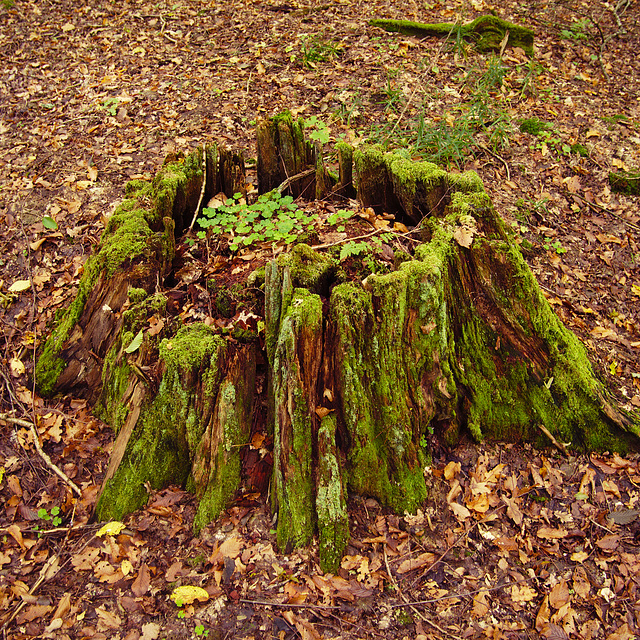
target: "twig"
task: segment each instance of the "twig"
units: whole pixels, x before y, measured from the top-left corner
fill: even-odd
[[[404,603],[395,604],[389,605],[393,608],[397,608],[409,606],[414,606],[434,603],[445,600],[450,599],[469,597],[482,592],[488,592],[500,590],[510,586],[516,585],[530,581],[530,578],[526,578],[520,580],[501,584],[493,587],[484,587],[471,591],[460,593],[450,594],[426,600]]]
[[[561,451],[564,455],[569,456],[569,452],[565,444],[557,441],[555,437],[551,433],[543,424],[538,424],[540,429],[551,441],[553,445]]]
[[[203,178],[202,185],[199,198],[194,214],[192,221],[189,227],[189,233],[193,230],[194,225],[198,216],[205,192],[207,179],[206,156],[206,147],[203,142],[202,150],[202,154]]]
[[[274,602],[257,600],[239,599],[238,601],[243,603],[262,606],[272,606],[278,608],[299,608],[321,610],[343,610],[344,608],[340,606],[319,605],[307,604],[280,603]]]
[[[36,450],[40,456],[51,469],[70,486],[77,495],[82,496],[82,492],[76,484],[56,465],[42,448],[39,441],[39,437],[36,429],[36,425],[32,422],[12,417],[6,414],[0,414],[0,419],[13,424],[24,427],[29,428],[31,432]]]
[[[576,197],[586,204],[589,207],[600,210],[613,216],[621,220],[625,224],[637,231],[640,231],[640,226],[630,221],[626,220],[623,216],[604,206],[587,200],[583,197],[579,195],[574,193],[570,193],[569,196],[573,198]]]
[[[370,233],[359,236],[348,238],[346,238],[329,243],[326,243],[319,245],[312,246],[311,248],[315,250],[319,249],[323,249],[339,245],[346,242],[355,241],[369,238],[379,233],[384,232],[394,232],[389,229],[379,228],[381,229],[376,229]]]
[[[313,168],[310,168],[292,176],[286,178],[275,190],[281,195],[292,183],[315,173],[317,169]]]
[[[505,159],[496,153],[491,150],[486,146],[482,144],[476,144],[476,146],[495,158],[500,160],[504,165],[506,170],[507,180],[511,180],[510,174],[510,170],[508,164]]]

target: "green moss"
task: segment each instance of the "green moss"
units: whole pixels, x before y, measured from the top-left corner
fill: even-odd
[[[534,33],[528,28],[513,24],[492,15],[484,15],[465,25],[446,23],[426,24],[403,20],[392,20],[382,19],[370,20],[369,24],[387,30],[420,37],[443,37],[454,38],[460,36],[472,39],[475,43],[476,49],[481,52],[490,51],[500,51],[502,41],[506,33],[510,34],[506,45],[522,48],[529,57],[533,57],[533,45]]]
[[[353,284],[339,285],[333,289],[330,302],[330,314],[336,328],[336,375],[344,422],[351,437],[347,474],[349,486],[357,493],[374,496],[399,512],[415,510],[427,496],[422,472],[423,456],[417,445],[429,410],[415,392],[414,381],[419,388],[418,370],[404,346],[406,325],[411,313],[408,302],[415,295],[422,295],[426,305],[429,294],[426,289],[420,291],[419,280],[429,272],[428,266],[405,264],[401,271],[383,276],[371,276],[368,280],[368,292]]]
[[[520,124],[520,131],[532,135],[539,135],[541,132],[549,130],[552,126],[547,123],[542,121],[535,117],[534,117],[523,120]]]
[[[318,455],[316,509],[318,520],[320,566],[325,573],[329,572],[337,574],[343,554],[349,539],[349,526],[344,487],[342,481],[342,473],[338,459],[335,437],[337,423],[335,414],[328,414],[321,420],[321,424],[318,434]]]
[[[132,303],[138,303],[142,301],[146,298],[148,294],[146,290],[139,288],[130,287],[128,291],[128,295],[129,299]]]
[[[181,328],[173,339],[161,341],[160,356],[166,368],[156,395],[145,402],[121,463],[112,479],[107,482],[96,511],[98,519],[121,519],[123,515],[141,507],[146,501],[145,483],[158,490],[172,484],[183,486],[191,470],[192,457],[200,445],[206,426],[205,421],[212,412],[222,376],[221,362],[227,346],[227,342],[202,323]],[[200,514],[211,512],[211,501],[206,501]],[[231,422],[228,428],[231,433],[233,427]],[[209,483],[204,483],[203,492]],[[227,490],[229,484],[222,483]],[[122,335],[123,345],[126,336]]]
[[[620,173],[610,172],[609,177],[609,182],[613,191],[620,192],[631,196],[640,195],[640,172],[636,171],[629,172],[622,172]]]
[[[314,532],[315,524],[314,478],[312,470],[313,416],[309,401],[313,386],[317,381],[317,373],[309,370],[316,362],[319,366],[322,329],[322,302],[319,296],[299,287],[293,291],[289,303],[284,308],[272,361],[274,410],[274,472],[275,496],[278,512],[277,539],[279,548],[284,550],[308,544]]]
[[[330,258],[321,254],[305,244],[301,243],[294,246],[290,253],[282,255],[278,260],[280,266],[288,268],[293,286],[304,288],[316,293],[321,293],[327,290],[335,265],[334,261]]]

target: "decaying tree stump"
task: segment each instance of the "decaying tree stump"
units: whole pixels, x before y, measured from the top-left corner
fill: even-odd
[[[533,57],[533,48],[534,32],[528,28],[513,24],[492,15],[485,15],[477,18],[465,25],[459,25],[448,23],[425,24],[406,20],[375,19],[369,21],[370,25],[379,27],[385,30],[423,38],[432,37],[455,39],[459,38],[471,40],[479,52],[499,52],[503,46],[516,47],[522,48],[529,57]]]
[[[428,494],[424,472],[431,433],[452,445],[465,432],[477,439],[529,440],[548,445],[550,439],[584,449],[622,449],[638,445],[639,426],[611,403],[603,386],[594,374],[583,346],[554,314],[475,173],[450,174],[429,163],[412,162],[401,155],[366,146],[353,152],[353,166],[360,203],[417,226],[422,241],[412,255],[390,272],[355,281],[339,276],[339,257],[299,243],[250,277],[264,292],[264,337],[256,332],[225,333],[207,320],[185,324],[172,309],[172,292],[162,284],[175,278],[173,263],[178,230],[186,229],[205,179],[207,196],[238,187],[222,179],[223,158],[235,157],[233,176],[242,169],[241,157],[214,147],[207,149],[207,174],[203,177],[201,151],[166,165],[152,184],[136,182],[127,186],[127,197],[110,220],[97,253],[88,261],[77,298],[44,346],[37,365],[36,381],[41,393],[71,392],[90,398],[99,414],[118,434],[96,512],[98,519],[118,519],[146,503],[146,483],[156,490],[173,483],[192,489],[200,500],[194,525],[197,531],[224,511],[243,482],[243,460],[256,441],[273,441],[272,501],[278,512],[277,541],[282,549],[308,544],[318,532],[321,567],[335,572],[349,537],[347,493],[371,496],[400,513],[420,508]],[[260,190],[274,188],[307,166],[293,163],[283,174],[276,159],[292,126],[290,116],[259,124]],[[353,188],[344,182],[351,173],[350,150],[342,149],[339,190]],[[266,404],[264,433],[256,434],[256,408]],[[289,143],[313,166],[311,149],[303,142]],[[257,382],[266,362],[267,388]]]

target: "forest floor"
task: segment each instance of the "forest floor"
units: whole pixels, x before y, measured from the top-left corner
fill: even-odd
[[[500,215],[515,227],[528,262],[557,314],[578,334],[618,403],[630,410],[640,407],[640,212],[637,198],[611,192],[608,172],[640,168],[640,4],[632,2],[484,2],[337,1],[324,4],[270,1],[206,3],[193,0],[54,2],[0,0],[0,316],[2,344],[0,359],[0,530],[0,616],[3,638],[360,638],[563,638],[623,640],[640,636],[640,459],[636,456],[566,454],[519,445],[462,445],[433,452],[430,503],[416,515],[393,516],[372,499],[351,498],[351,541],[338,576],[322,575],[314,547],[286,555],[277,551],[267,496],[237,504],[197,536],[192,533],[194,498],[176,488],[152,494],[147,508],[127,517],[123,531],[104,532],[89,520],[114,438],[110,428],[93,417],[85,401],[69,397],[48,400],[37,397],[30,382],[35,353],[57,316],[74,298],[82,269],[131,178],[153,178],[166,156],[217,141],[255,157],[255,120],[287,109],[304,118],[318,117],[310,127],[356,144],[366,139],[410,149],[415,157],[433,158],[455,170],[477,170]],[[476,53],[472,46],[383,32],[366,24],[370,18],[394,18],[433,22],[466,22],[493,8],[503,18],[535,29],[535,59],[508,47],[500,57]],[[31,433],[35,423],[44,451],[82,491],[79,498],[36,452]],[[169,597],[178,586],[202,587],[197,601],[183,594],[178,605]]]

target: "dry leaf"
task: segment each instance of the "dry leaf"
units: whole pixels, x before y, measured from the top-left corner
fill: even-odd
[[[541,538],[552,539],[560,539],[566,537],[569,533],[563,529],[559,529],[543,526],[538,529],[537,533],[537,537]]]
[[[135,596],[141,597],[148,591],[150,583],[150,574],[147,564],[143,563],[139,570],[138,575],[132,584],[131,589]]]
[[[561,582],[554,586],[549,595],[549,603],[554,609],[558,609],[569,601],[570,597],[568,586],[563,579]]]
[[[105,627],[113,629],[118,629],[122,623],[122,619],[117,615],[109,611],[103,606],[95,608],[95,611],[100,619],[100,621]]]
[[[195,586],[185,585],[186,586],[177,587],[171,594],[170,599],[179,606],[192,603],[197,600],[201,602],[206,602],[210,597],[208,592],[203,588]]]
[[[478,619],[483,618],[487,614],[489,610],[489,606],[487,592],[481,591],[474,596],[473,601],[472,613],[473,617]]]
[[[427,552],[421,554],[415,558],[413,558],[403,561],[397,569],[397,574],[404,574],[416,569],[419,569],[428,565],[432,565],[435,562],[436,558],[435,554]]]
[[[545,596],[536,616],[535,628],[538,632],[542,632],[545,626],[549,622],[551,613],[549,605],[549,597]]]
[[[511,589],[511,597],[514,603],[519,604],[531,601],[537,596],[537,591],[528,586],[529,585],[523,584],[525,585],[513,585]]]
[[[477,230],[466,227],[462,226],[463,227],[457,227],[453,234],[453,236],[457,243],[461,246],[467,248],[471,247],[476,231]]]
[[[8,291],[11,293],[19,293],[28,290],[31,286],[30,280],[17,280],[9,287]]]
[[[234,559],[238,556],[243,545],[243,541],[237,536],[233,536],[228,538],[221,544],[219,548],[219,552],[222,557],[226,557]]]

